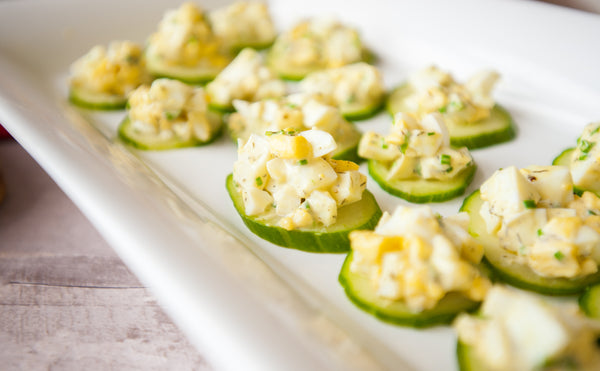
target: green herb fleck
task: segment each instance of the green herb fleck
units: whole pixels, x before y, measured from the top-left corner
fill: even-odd
[[[436,134],[435,132],[428,132],[427,134],[428,136],[432,136]]]
[[[304,204],[306,209],[310,209],[310,204],[307,202]]]
[[[595,143],[594,142],[590,142],[586,140],[581,140],[580,144],[580,148],[583,153],[588,153],[593,147]]]
[[[453,170],[453,167],[451,166],[449,167],[445,170],[448,174],[449,173]]]
[[[453,111],[457,111],[461,110],[466,107],[465,106],[462,101],[453,101],[448,105],[450,109],[451,107]]]
[[[410,133],[406,133],[408,134],[404,134],[404,142],[401,144],[400,149],[401,153],[404,155],[408,147],[409,143]]]
[[[542,236],[543,234],[543,233],[542,229],[537,229],[537,234],[538,236]]]
[[[525,207],[525,208],[530,209],[536,208],[536,204],[534,200],[524,200],[523,203]]]
[[[444,165],[450,165],[451,163],[451,156],[446,154],[442,154],[440,158],[440,163]]]
[[[298,164],[301,165],[306,165],[308,163],[307,159],[302,159],[298,161]]]
[[[127,55],[126,58],[126,62],[129,64],[137,64],[139,61],[139,56],[131,55]]]
[[[197,37],[192,35],[188,40],[188,43],[197,43],[199,41]]]
[[[556,251],[554,254],[554,256],[558,261],[562,261],[563,260],[565,256],[564,255],[561,251]]]
[[[588,210],[588,214],[597,216],[598,215],[595,211],[591,210]]]
[[[294,109],[292,108],[297,108],[298,106],[296,104],[289,102],[291,103],[287,103],[287,107]]]
[[[179,112],[165,112],[165,116],[167,120],[173,120],[179,116]]]
[[[593,135],[599,132],[600,130],[600,126],[596,127],[590,134],[591,135]]]
[[[446,113],[447,109],[447,106],[444,106],[440,108],[439,107],[438,112],[442,113]]]
[[[262,186],[263,182],[262,178],[261,177],[257,177],[255,180],[257,186],[260,186],[258,187]]]
[[[577,160],[580,161],[582,161],[586,159],[587,158],[587,154],[586,154],[579,156]]]

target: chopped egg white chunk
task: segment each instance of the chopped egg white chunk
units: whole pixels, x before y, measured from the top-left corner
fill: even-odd
[[[209,17],[213,32],[224,41],[227,46],[233,49],[247,47],[256,47],[265,46],[273,42],[276,36],[276,31],[266,3],[255,1],[237,1],[230,5],[216,10],[209,13]]]
[[[488,233],[497,236],[501,247],[508,252],[503,257],[528,266],[538,275],[546,277],[580,277],[595,273],[598,269],[600,250],[600,217],[595,214],[600,206],[600,199],[588,191],[580,197],[573,194],[573,183],[567,166],[532,166],[522,169],[512,166],[497,171],[480,187],[480,196],[484,202],[479,212],[486,224]]]
[[[600,352],[595,341],[600,334],[600,323],[585,317],[575,303],[554,302],[536,295],[501,286],[495,286],[490,289],[478,315],[461,314],[455,321],[453,326],[458,335],[459,341],[473,348],[475,356],[488,371],[521,371],[562,369],[561,365],[572,365],[566,369],[587,370],[596,370],[600,364]]]
[[[585,127],[581,136],[578,140],[577,145],[571,159],[570,168],[574,184],[581,189],[593,191],[600,191],[600,146],[597,145],[600,140],[600,122],[595,122],[589,124]]]
[[[87,54],[75,61],[71,67],[71,74],[70,83],[72,88],[84,90],[91,93],[117,95],[126,98],[129,93],[142,84],[148,82],[149,78],[145,70],[145,62],[142,56],[142,47],[130,41],[114,41],[109,44],[108,49],[101,45],[93,47]]]
[[[281,227],[289,230],[316,225],[330,226],[336,222],[338,208],[360,200],[366,187],[366,176],[360,173],[358,165],[352,162],[331,159],[330,154],[337,147],[332,135],[314,128],[300,133],[280,131],[267,136],[251,135],[247,141],[240,140],[238,146],[238,159],[234,164],[233,179],[241,188],[246,214],[262,217]]]
[[[441,180],[453,178],[467,167],[472,165],[473,159],[466,147],[455,149],[451,147],[447,128],[442,117],[439,113],[432,113],[425,116],[420,121],[412,115],[398,112],[395,116],[391,131],[386,137],[373,132],[368,132],[363,135],[359,144],[358,152],[361,157],[387,163],[389,171],[387,180],[420,178]]]
[[[286,86],[284,82],[276,77],[265,65],[262,55],[254,49],[246,48],[240,52],[232,62],[220,72],[214,80],[207,84],[206,89],[212,104],[216,104],[217,106],[228,107],[232,105],[233,100],[257,101],[268,98],[279,98],[286,94]]]
[[[471,124],[488,117],[495,103],[491,94],[493,89],[500,77],[497,72],[489,70],[480,71],[474,75],[464,84],[459,83],[447,72],[441,70],[435,66],[429,66],[410,77],[408,81],[410,88],[410,94],[405,98],[406,111],[422,115],[433,112],[441,112],[449,126]]]
[[[403,301],[412,311],[417,312],[433,308],[447,293],[456,292],[476,301],[482,301],[491,284],[476,266],[482,260],[483,248],[467,233],[468,215],[460,213],[457,217],[444,218],[437,216],[429,206],[411,207],[398,206],[391,215],[385,212],[374,231],[352,231],[350,236],[353,259],[350,267],[351,271],[369,277],[378,296],[386,299]]]
[[[173,138],[185,141],[195,138],[204,141],[210,139],[219,128],[221,120],[213,118],[207,108],[207,102],[203,88],[190,86],[176,80],[166,79],[156,79],[150,87],[143,85],[131,93],[129,100],[129,107],[128,116],[135,130],[141,133],[167,140]]]

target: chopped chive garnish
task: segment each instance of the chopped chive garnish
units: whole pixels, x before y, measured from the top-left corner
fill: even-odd
[[[257,186],[260,186],[258,187],[262,186],[263,182],[262,178],[261,177],[257,177],[255,180]]]
[[[442,154],[440,158],[440,163],[444,165],[450,165],[451,161],[451,159],[450,155],[444,154]]]
[[[598,215],[595,211],[591,210],[588,210],[588,214],[597,216]]]
[[[435,132],[428,132],[427,134],[428,136],[432,136],[435,135]]]
[[[308,163],[307,159],[302,159],[298,161],[299,165],[306,165]]]
[[[445,170],[447,173],[448,173],[452,171],[453,169],[453,167],[451,166],[449,167]]]
[[[599,132],[600,130],[600,126],[596,127],[590,134],[591,135],[593,135]]]
[[[446,113],[447,109],[447,106],[444,106],[440,108],[439,107],[438,112],[442,113]]]
[[[581,140],[580,144],[580,148],[583,153],[588,153],[593,147],[595,143],[594,142],[590,142],[586,140]]]
[[[309,203],[305,203],[305,207],[306,209],[310,209],[310,204]]]
[[[539,236],[543,235],[543,233],[542,229],[537,229],[537,235]]]
[[[586,159],[587,158],[587,154],[586,154],[579,156],[577,160],[580,161],[582,161]]]
[[[534,200],[524,200],[523,203],[525,207],[526,208],[531,209],[536,208],[536,204]]]
[[[165,116],[167,120],[172,120],[179,116],[179,114],[178,113],[170,112],[165,112]]]
[[[561,261],[563,260],[565,256],[564,255],[561,251],[557,251],[554,253],[554,257],[558,260]]]

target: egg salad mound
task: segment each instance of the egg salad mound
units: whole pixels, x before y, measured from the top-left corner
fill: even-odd
[[[429,206],[409,207],[400,206],[391,214],[384,213],[374,231],[355,231],[350,234],[352,252],[344,264],[340,279],[349,297],[363,308],[388,321],[410,325],[428,325],[450,321],[459,311],[472,309],[484,298],[491,284],[477,267],[483,256],[483,247],[467,233],[468,215],[464,213],[449,217],[437,216]]]
[[[124,109],[128,94],[140,85],[149,81],[149,77],[145,70],[145,63],[140,46],[130,41],[114,41],[109,44],[108,48],[101,45],[95,46],[86,54],[72,64],[69,84],[70,90],[70,100],[74,103],[88,108],[109,109]]]
[[[507,112],[496,104],[492,96],[492,91],[500,76],[495,71],[487,70],[481,71],[472,76],[465,84],[460,84],[448,73],[435,66],[430,66],[410,77],[407,82],[394,90],[390,95],[387,102],[387,107],[391,114],[395,114],[399,112],[409,112],[421,116],[434,112],[440,113],[444,118],[449,130],[452,144],[456,146],[466,146],[471,149],[483,147],[512,139],[515,135],[514,125],[510,116]]]
[[[147,66],[150,73],[154,75],[179,79],[191,83],[198,83],[211,80],[231,61],[232,57],[220,38],[213,33],[206,19],[203,11],[191,2],[185,2],[177,9],[167,11],[158,26],[158,30],[149,37],[146,48]]]
[[[363,61],[365,56],[365,49],[357,30],[343,24],[331,17],[318,17],[304,20],[296,24],[289,30],[279,35],[270,50],[268,59],[270,67],[282,77],[291,80],[300,80],[312,72],[324,69],[340,67],[349,64]]]
[[[178,81],[164,78],[155,80],[151,86],[142,85],[132,93],[129,99],[128,115],[119,130],[120,137],[131,144],[144,149],[162,149],[200,145],[212,141],[220,131],[222,124],[220,116],[208,110],[207,102],[204,89],[199,87],[193,87]]]
[[[373,227],[381,213],[374,200],[366,189],[366,176],[360,173],[358,165],[350,161],[334,160],[330,156],[337,146],[330,133],[315,129],[299,132],[290,129],[269,133],[265,136],[251,135],[247,141],[239,140],[238,151],[238,160],[234,163],[232,176],[228,183],[230,194],[247,225],[261,237],[276,243],[281,234],[289,239],[284,246],[320,251],[339,251],[347,251],[347,233],[356,226]],[[327,237],[328,232],[336,232],[339,240],[330,246],[314,240],[315,246],[301,246],[302,240],[320,238],[320,234]],[[295,242],[293,234],[287,234],[288,231],[306,231],[305,235],[295,234],[302,239]]]
[[[234,109],[232,104],[233,100],[257,101],[269,98],[278,98],[284,96],[287,91],[286,84],[267,68],[263,60],[263,56],[255,50],[250,48],[246,48],[240,52],[232,62],[217,75],[215,79],[206,85],[206,89],[210,102],[211,107],[215,107],[220,110],[230,111]]]
[[[233,105],[237,111],[228,117],[228,127],[232,138],[247,140],[251,134],[265,135],[265,133],[271,133],[289,129],[296,131],[302,131],[313,129],[325,131],[332,135],[337,145],[332,154],[333,158],[358,161],[356,151],[361,134],[352,123],[345,120],[337,108],[326,103],[326,99],[319,95],[310,94],[293,94],[280,99],[270,99],[252,103],[246,101],[234,100]]]
[[[413,202],[443,201],[462,194],[472,179],[475,169],[473,158],[466,147],[454,148],[450,146],[450,137],[442,115],[435,113],[426,114],[420,121],[414,114],[399,113],[395,115],[389,135],[383,136],[375,132],[366,132],[360,140],[358,152],[360,156],[369,160],[369,173],[386,191]]]
[[[458,335],[458,346],[457,353],[461,370],[518,371],[529,371],[572,370],[589,371],[596,370],[600,360],[600,350],[596,342],[600,334],[600,322],[585,317],[574,302],[554,301],[510,288],[497,285],[490,290],[478,313],[474,315],[462,314],[457,318],[453,325]]]
[[[344,66],[311,73],[302,80],[299,85],[301,91],[307,93],[316,93],[324,95],[330,101],[339,108],[342,114],[349,119],[365,119],[375,114],[380,109],[384,99],[385,93],[385,89],[382,76],[378,68],[363,62],[360,62]]]
[[[532,166],[521,169],[512,166],[497,171],[481,186],[480,191],[470,196],[463,205],[463,209],[471,214],[472,222],[470,230],[485,247],[486,258],[502,277],[510,283],[524,288],[551,294],[567,294],[580,292],[585,286],[600,280],[598,265],[600,261],[600,198],[588,191],[579,196],[573,193],[573,181],[568,168],[563,166]]]
[[[230,5],[213,11],[208,14],[213,33],[222,39],[226,47],[234,51],[242,49],[246,47],[261,48],[269,46],[274,40],[276,36],[276,31],[268,9],[268,5],[262,2],[244,1],[238,1]]]

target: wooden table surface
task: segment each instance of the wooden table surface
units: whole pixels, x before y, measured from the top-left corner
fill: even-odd
[[[210,366],[164,313],[150,292],[139,282],[76,207],[27,153],[14,140],[0,140],[0,169],[6,185],[6,197],[0,205],[0,370],[211,370]]]

